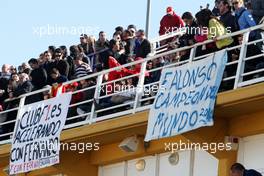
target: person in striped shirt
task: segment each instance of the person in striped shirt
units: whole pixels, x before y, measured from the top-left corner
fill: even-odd
[[[91,73],[92,73],[92,69],[91,69],[90,65],[84,62],[83,61],[83,55],[81,54],[77,56],[74,61],[75,61],[75,67],[76,65],[75,74],[75,78],[78,78],[86,76]]]

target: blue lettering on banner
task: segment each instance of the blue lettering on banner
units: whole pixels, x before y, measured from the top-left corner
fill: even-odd
[[[167,137],[179,134],[205,126],[213,126],[213,115],[215,102],[227,60],[227,54],[225,50],[217,52],[215,55],[210,56],[207,58],[177,67],[164,69],[161,77],[160,84],[167,89],[160,90],[156,96],[155,101],[150,111],[149,116],[148,127],[145,141]]]

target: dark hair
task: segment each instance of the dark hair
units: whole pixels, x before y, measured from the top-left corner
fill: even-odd
[[[100,64],[96,64],[95,67],[98,73],[99,72],[103,70],[103,66],[100,62]]]
[[[56,49],[56,47],[54,46],[48,46],[48,49],[52,51],[54,53]]]
[[[123,27],[121,26],[117,26],[115,29],[116,32],[121,31],[119,32],[123,32]]]
[[[78,55],[80,53],[79,50],[78,46],[74,45],[71,45],[73,46],[70,46],[69,51],[70,49],[70,55],[74,57]]]
[[[60,74],[58,69],[56,68],[54,68],[50,71],[50,75],[53,74]]]
[[[143,29],[139,29],[138,32],[144,34],[145,34],[145,31]]]
[[[221,3],[221,1],[224,5],[228,5],[228,8],[231,12],[231,4],[230,0],[220,0],[219,3]]]
[[[28,64],[38,64],[38,60],[34,58],[31,58],[28,62]]]
[[[124,33],[128,35],[130,38],[132,36],[132,32],[129,30],[125,30]]]
[[[242,171],[242,173],[245,169],[245,168],[242,164],[238,163],[236,163],[232,165],[230,170],[233,171]]]
[[[199,25],[201,25],[203,27],[209,27],[209,23],[210,19],[214,18],[213,13],[212,14],[211,10],[207,9],[202,9],[204,10],[199,11],[195,16]]]
[[[113,38],[115,35],[119,35],[122,36],[122,32],[120,31],[116,31],[115,33],[114,31]]]
[[[88,38],[88,35],[86,34],[81,34],[80,37],[87,38]]]
[[[25,73],[29,75],[31,71],[31,69],[29,68],[27,68],[23,70],[23,73]]]
[[[136,31],[136,26],[134,24],[130,24],[131,25],[128,25],[127,29],[130,30],[128,29],[134,28]]]
[[[99,34],[99,36],[104,33],[106,33],[104,31],[100,31]]]
[[[64,45],[63,45],[59,47],[61,49],[63,56],[63,58],[67,57],[68,53],[67,51],[67,47]]]
[[[55,51],[55,53],[62,53],[62,50],[59,48],[58,47]]]
[[[191,20],[193,19],[193,16],[191,12],[185,12],[184,14],[183,12],[182,19],[186,19]]]
[[[109,45],[110,49],[113,49],[114,45],[118,44],[117,43],[117,40],[113,39],[112,38],[109,42]]]
[[[46,54],[51,53],[49,51],[45,51],[43,54],[45,55]]]
[[[79,53],[83,53],[84,51],[83,47],[81,45],[77,45],[77,46]]]

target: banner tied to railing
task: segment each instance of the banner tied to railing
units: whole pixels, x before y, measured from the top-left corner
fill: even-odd
[[[183,65],[171,68],[163,69],[160,81],[160,88],[156,96],[154,103],[150,109],[147,132],[145,139],[145,141],[174,136],[186,132],[205,126],[213,126],[213,115],[216,97],[221,83],[226,63],[227,63],[227,51],[222,50],[206,58]]]
[[[60,135],[65,123],[71,99],[71,93],[66,93],[51,99],[23,106],[19,111],[16,122],[12,140],[12,146],[10,156],[10,162],[9,169],[10,175],[28,172],[33,170],[42,168],[50,166],[59,163]]]

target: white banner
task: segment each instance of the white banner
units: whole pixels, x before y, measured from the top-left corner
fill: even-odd
[[[223,50],[207,58],[180,66],[171,68],[163,69],[160,81],[160,88],[149,114],[148,126],[145,141],[173,136],[179,134],[186,132],[205,126],[213,126],[213,115],[215,102],[218,90],[220,85],[227,60],[227,54],[225,50]]]
[[[13,137],[12,142],[12,146],[10,156],[10,164],[9,168],[10,172],[10,175],[19,173],[23,173],[42,168],[47,167],[59,163],[59,157],[60,135],[65,123],[71,98],[71,94],[67,93],[68,94],[62,94],[58,97],[28,105],[25,105],[19,112],[16,123]]]

